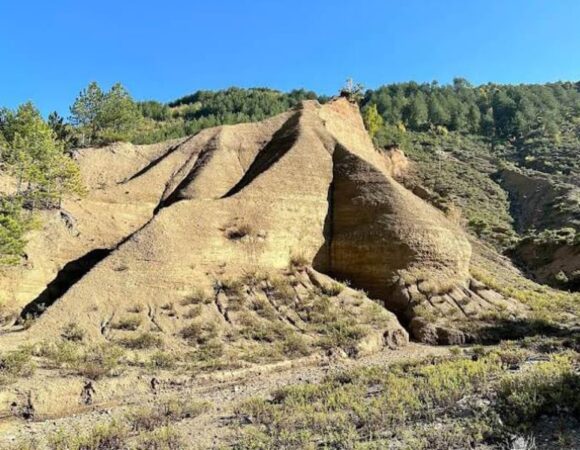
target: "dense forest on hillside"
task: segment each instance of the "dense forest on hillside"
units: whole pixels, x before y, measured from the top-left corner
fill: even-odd
[[[317,99],[324,102],[324,97],[318,97],[313,91],[297,90],[286,93],[264,88],[241,89],[233,87],[222,91],[200,91],[166,104],[154,100],[137,102],[133,100],[127,91],[119,84],[114,85],[109,92],[103,92],[96,83],[92,83],[81,92],[71,108],[70,126],[64,129],[66,139],[73,147],[101,145],[121,140],[141,144],[153,143],[194,134],[202,129],[219,125],[258,121],[285,111],[295,106],[301,101],[307,99]],[[63,119],[58,117],[58,123],[64,123]]]
[[[505,157],[528,167],[551,173],[579,174],[580,164],[572,148],[577,147],[580,123],[580,83],[557,83],[542,85],[491,85],[473,86],[463,79],[455,79],[452,85],[406,83],[390,85],[367,91],[362,103],[363,110],[375,106],[385,126],[378,131],[377,138],[382,144],[391,139],[399,143],[405,142],[399,131],[430,132],[441,135],[451,132],[485,137],[496,155]]]
[[[472,85],[466,80],[457,78],[449,85],[410,82],[387,85],[367,90],[357,87],[351,98],[360,105],[366,125],[378,148],[401,147],[415,163],[415,171],[403,181],[409,188],[464,224],[473,233],[502,251],[516,248],[522,242],[536,242],[548,249],[544,259],[559,245],[580,246],[580,82],[562,82],[539,85]],[[33,224],[34,209],[55,207],[64,193],[82,194],[83,188],[71,154],[74,148],[101,146],[117,141],[147,144],[194,134],[204,128],[225,124],[256,121],[278,114],[309,98],[324,102],[330,98],[302,89],[286,93],[266,88],[243,89],[234,87],[220,91],[199,91],[167,103],[134,100],[120,83],[105,91],[95,82],[80,92],[70,109],[70,117],[66,119],[53,112],[46,122],[32,104],[23,105],[16,111],[2,109],[0,113],[0,142],[2,173],[9,175],[1,205],[0,224],[0,253],[4,263],[16,263],[24,245],[24,234]],[[524,185],[540,185],[549,195],[534,200],[535,211],[526,210]],[[563,279],[568,282],[571,274],[565,274]],[[523,183],[517,177],[527,177]]]

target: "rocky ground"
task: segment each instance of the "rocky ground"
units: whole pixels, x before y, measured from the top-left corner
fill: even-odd
[[[449,348],[417,344],[410,344],[402,350],[388,350],[358,359],[350,359],[342,352],[327,356],[317,356],[262,366],[249,370],[235,370],[191,375],[178,371],[167,370],[148,373],[129,368],[116,379],[91,382],[94,388],[93,399],[90,405],[84,405],[82,393],[86,378],[62,375],[53,371],[41,371],[23,383],[21,408],[27,402],[25,386],[41,383],[50,391],[49,386],[55,377],[61,377],[68,386],[78,386],[78,401],[75,407],[62,412],[57,395],[53,400],[54,412],[36,413],[29,419],[6,414],[0,420],[0,448],[9,448],[13,444],[31,439],[41,449],[46,436],[57,433],[61,430],[88,430],[100,423],[125,417],[131,409],[161,403],[165,400],[179,398],[208,403],[208,408],[193,419],[186,419],[172,425],[182,432],[189,448],[218,448],[223,445],[227,446],[235,439],[234,412],[236,406],[242,401],[255,396],[267,397],[276,389],[302,383],[316,383],[329,374],[352,368],[378,365],[385,366],[395,362],[412,361],[431,356],[444,356],[449,354]],[[110,385],[116,385],[119,395],[112,398],[100,391],[110,389]],[[135,384],[140,385],[140,389],[122,389]],[[156,379],[155,388],[150,383]]]
[[[82,391],[88,379],[47,370],[39,371],[26,380],[21,380],[22,400],[13,410],[18,413],[0,418],[0,449],[121,449],[316,448],[323,444],[319,439],[324,438],[330,448],[446,449],[451,448],[506,449],[577,449],[580,441],[574,409],[580,384],[579,357],[576,339],[537,338],[487,347],[447,347],[411,344],[400,350],[386,350],[354,360],[339,352],[329,355],[319,355],[247,369],[192,374],[182,370],[145,370],[127,366],[117,376],[91,382],[90,405]],[[333,415],[362,401],[372,410],[374,397],[382,393],[391,372],[404,381],[406,376],[401,370],[421,373],[429,382],[421,387],[421,394],[438,393],[416,420],[403,421],[396,428],[387,415],[372,426],[383,430],[374,436],[345,434],[338,443],[323,429],[336,426]],[[53,399],[54,410],[37,413],[32,407],[30,417],[23,417],[27,400],[25,386],[40,383],[49,391],[61,382],[78,388],[78,404],[65,410],[59,407],[58,396]],[[365,396],[350,400],[349,382],[376,372],[363,384]],[[404,405],[406,390],[413,390],[412,384],[388,395]],[[303,395],[314,395],[311,401],[319,416],[299,402]],[[505,383],[514,383],[507,410],[503,399]],[[335,407],[319,400],[342,391],[333,401]],[[331,391],[325,391],[330,380],[344,380]],[[304,441],[295,436],[297,426],[308,434]],[[284,408],[284,416],[272,415],[276,408]],[[411,414],[414,406],[395,414]],[[549,391],[543,384],[551,376]],[[290,395],[295,400],[275,400]],[[433,432],[441,437],[432,440]],[[362,422],[360,431],[369,424]],[[445,400],[435,400],[441,394]]]

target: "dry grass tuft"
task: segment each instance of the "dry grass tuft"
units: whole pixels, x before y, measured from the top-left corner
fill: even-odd
[[[129,331],[133,331],[137,330],[140,325],[141,325],[142,321],[141,317],[135,316],[131,316],[129,317],[125,317],[114,323],[110,326],[114,329],[124,330]]]
[[[170,398],[154,405],[150,407],[144,407],[138,408],[132,411],[127,415],[127,419],[133,431],[151,431],[161,427],[170,425],[173,422],[194,418],[207,411],[210,406],[209,402],[200,401],[196,401],[180,398]]]
[[[150,332],[146,332],[133,337],[127,337],[119,340],[119,343],[124,347],[135,350],[141,350],[153,348],[159,348],[163,346],[163,341],[162,337],[156,334]]]

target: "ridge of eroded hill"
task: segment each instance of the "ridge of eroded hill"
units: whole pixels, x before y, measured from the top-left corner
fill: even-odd
[[[86,200],[65,202],[66,216],[56,217],[29,243],[29,267],[16,269],[3,280],[5,292],[12,296],[12,305],[24,319],[28,313],[39,316],[28,330],[18,333],[18,340],[36,340],[60,335],[69,322],[77,323],[95,341],[115,339],[119,329],[139,333],[161,332],[173,346],[183,346],[187,326],[202,328],[211,322],[211,334],[230,345],[229,334],[257,321],[235,311],[255,308],[250,300],[271,288],[268,280],[285,277],[295,290],[298,283],[287,267],[325,272],[366,292],[385,307],[381,315],[395,314],[415,339],[427,342],[459,343],[478,338],[491,319],[500,316],[511,321],[525,316],[525,307],[472,279],[469,269],[472,248],[462,230],[433,207],[413,194],[393,179],[393,158],[376,150],[368,136],[356,106],[341,98],[322,106],[314,101],[304,102],[299,108],[259,123],[211,128],[185,139],[143,147],[124,145],[82,152],[77,156],[92,191]],[[386,342],[402,342],[389,335],[407,335],[392,315],[382,333]],[[195,312],[181,308],[194,291],[202,293]],[[298,311],[309,295],[293,292],[287,299]],[[228,296],[226,286],[234,284],[235,300]],[[364,293],[360,301],[373,305]],[[252,291],[252,283],[261,287]],[[132,326],[120,326],[128,320]]]

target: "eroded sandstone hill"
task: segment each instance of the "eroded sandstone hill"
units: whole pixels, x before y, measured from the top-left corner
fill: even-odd
[[[392,178],[400,169],[396,159],[374,149],[356,106],[341,98],[324,105],[309,100],[296,109],[259,123],[211,128],[185,139],[149,146],[118,145],[81,151],[77,156],[90,191],[86,199],[65,201],[63,211],[48,213],[45,227],[33,235],[27,249],[27,265],[4,273],[0,286],[12,314],[0,339],[7,345],[59,336],[68,323],[76,323],[94,340],[118,339],[132,333],[161,332],[170,345],[181,346],[184,340],[218,338],[234,346],[236,333],[255,333],[274,321],[313,341],[327,317],[347,316],[350,325],[364,327],[365,338],[357,341],[354,352],[365,352],[383,346],[402,346],[410,336],[424,342],[459,343],[476,338],[499,313],[508,318],[526,314],[523,307],[470,277],[471,246],[461,228]],[[29,327],[26,318],[35,318]]]

